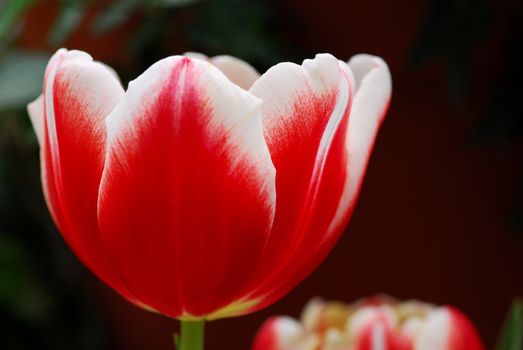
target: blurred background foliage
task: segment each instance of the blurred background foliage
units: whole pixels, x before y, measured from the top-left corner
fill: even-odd
[[[508,314],[501,334],[496,347],[496,350],[516,350],[523,349],[523,300],[517,298],[512,305],[511,309]]]
[[[41,191],[38,164],[38,147],[25,110],[27,104],[40,94],[45,67],[52,51],[60,47],[80,31],[93,41],[120,32],[114,50],[118,52],[107,62],[117,69],[124,84],[161,57],[172,55],[175,47],[212,55],[226,53],[246,59],[262,72],[280,60],[300,61],[304,57],[286,36],[289,18],[278,10],[274,3],[257,0],[125,0],[103,1],[74,0],[50,1],[54,14],[48,32],[40,34],[46,39],[39,45],[23,45],[20,38],[28,21],[27,14],[37,6],[42,10],[43,2],[32,0],[0,0],[0,344],[9,344],[8,349],[105,349],[110,347],[103,320],[85,296],[86,291],[79,287],[84,272],[58,234],[48,214]],[[413,70],[436,57],[443,58],[448,64],[448,97],[458,109],[466,107],[470,87],[470,62],[474,47],[490,33],[497,16],[487,0],[428,0],[426,17],[412,46],[406,64]],[[481,117],[476,129],[470,131],[471,144],[480,147],[486,144],[499,144],[508,149],[519,142],[523,128],[523,69],[523,35],[517,35],[511,45],[510,61],[504,68],[506,73],[497,84],[488,108]],[[514,305],[497,346],[498,350],[522,350],[522,306],[520,301]],[[516,199],[511,221],[523,225],[523,180]]]

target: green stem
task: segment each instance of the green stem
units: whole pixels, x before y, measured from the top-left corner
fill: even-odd
[[[180,348],[177,350],[204,350],[204,332],[205,322],[204,320],[190,321],[185,321],[181,320],[181,325]]]

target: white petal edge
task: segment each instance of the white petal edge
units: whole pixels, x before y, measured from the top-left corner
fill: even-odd
[[[289,62],[279,63],[272,67],[259,78],[250,89],[253,94],[261,98],[264,102],[265,113],[268,115],[292,115],[292,108],[300,88],[306,89],[309,86],[317,96],[322,96],[324,92],[336,87],[340,82],[340,67],[336,58],[329,54],[317,54],[314,59],[305,59],[301,65]],[[286,94],[282,95],[283,90]]]
[[[314,331],[321,319],[322,314],[327,304],[320,298],[313,298],[307,303],[302,312],[301,318],[301,322],[305,330],[310,331]]]
[[[280,63],[272,67],[255,82],[249,91],[256,96],[263,100],[263,119],[265,138],[273,153],[277,153],[280,141],[288,136],[289,131],[294,132],[300,128],[304,128],[313,123],[308,115],[296,115],[294,107],[301,102],[300,98],[304,96],[325,97],[326,93],[337,92],[335,106],[323,131],[315,157],[315,163],[305,201],[310,204],[315,202],[327,158],[326,155],[329,150],[335,135],[345,115],[346,109],[350,107],[354,93],[354,77],[348,66],[330,54],[317,54],[314,59],[305,59],[301,65],[288,62]],[[309,206],[301,214],[305,218],[310,217],[313,206]]]
[[[39,144],[41,148],[43,143],[44,137],[44,102],[43,95],[41,95],[36,99],[27,105],[27,111]]]
[[[81,96],[99,102],[92,108],[103,109],[106,104],[121,99],[123,95],[123,89],[116,73],[112,68],[100,62],[94,61],[90,55],[82,51],[74,50],[59,49],[51,58],[47,69],[44,84],[44,101],[46,120],[46,127],[52,152],[56,152],[54,159],[59,160],[59,156],[58,139],[56,133],[56,121],[54,117],[54,98],[53,96],[55,79],[59,69],[68,74],[78,74],[77,80],[69,78],[72,85],[70,88],[80,96],[85,92],[89,92],[90,96]],[[98,89],[92,89],[95,84],[99,86],[104,83],[102,79],[115,79],[109,83],[113,85],[112,90]]]
[[[383,323],[379,322],[374,325],[372,329],[372,349],[375,350],[387,350],[386,342],[385,337],[385,326]]]
[[[220,55],[208,58],[210,57],[197,52],[185,52],[184,56],[197,59],[208,61],[219,69],[234,83],[243,89],[248,90],[260,76],[256,69],[246,62],[238,58],[227,55]]]
[[[446,350],[448,344],[451,324],[450,319],[450,315],[446,308],[440,307],[432,311],[425,322],[424,326],[415,342],[414,347],[417,350]]]
[[[255,81],[259,79],[260,75],[251,65],[240,59],[236,58],[232,56],[224,55],[219,55],[211,58],[211,63],[217,67],[233,82],[242,88],[248,90],[253,85]]]
[[[296,343],[302,334],[303,330],[302,325],[294,319],[290,317],[285,316],[281,316],[276,319],[273,324],[274,330],[278,345],[278,349],[292,349],[292,345]]]
[[[41,169],[45,197],[51,212],[56,222],[58,222],[51,204],[47,187],[48,176],[44,164],[43,148],[47,146],[44,141],[46,136],[49,141],[49,152],[53,155],[50,160],[58,184],[62,183],[60,165],[60,152],[54,110],[54,84],[59,71],[67,75],[71,85],[69,89],[76,92],[78,97],[86,92],[90,92],[90,96],[82,96],[98,103],[92,107],[104,110],[106,104],[121,98],[123,94],[123,90],[114,70],[108,68],[105,64],[94,61],[90,55],[83,51],[60,48],[51,58],[47,66],[44,79],[43,94],[27,107],[40,144],[41,152]],[[104,78],[115,79],[111,90],[93,89],[93,86],[99,86]],[[60,185],[56,190],[59,201],[63,203],[65,196]],[[80,74],[75,79],[71,79],[70,73]]]
[[[124,97],[106,119],[108,145],[105,169],[107,169],[110,161],[109,152],[122,132],[126,132],[126,128],[134,127],[134,119],[145,113],[148,103],[154,103],[155,91],[166,83],[171,68],[181,60],[189,59],[203,71],[199,75],[195,84],[204,89],[208,103],[212,108],[213,119],[207,127],[208,130],[219,129],[214,127],[213,123],[217,123],[217,126],[224,126],[226,130],[233,130],[233,138],[239,149],[248,154],[258,169],[263,188],[259,191],[267,194],[267,203],[271,205],[274,211],[276,199],[275,180],[275,169],[271,159],[268,147],[263,135],[263,127],[261,113],[262,101],[252,94],[233,83],[215,66],[207,62],[186,56],[171,56],[155,63],[137,78],[130,82]],[[106,173],[104,169],[100,191],[104,188],[104,180]],[[183,84],[183,78],[177,84]],[[99,195],[99,201],[104,196]]]
[[[58,142],[56,131],[56,122],[54,116],[54,101],[53,95],[55,79],[59,68],[63,62],[77,61],[92,61],[92,57],[88,54],[84,52],[74,50],[68,51],[65,49],[59,49],[51,58],[48,65],[44,82],[44,101],[46,120],[46,128],[52,152],[56,152],[53,159],[57,161],[60,159],[59,153]],[[59,167],[57,164],[53,164],[53,165],[57,171]]]
[[[362,330],[370,325],[373,326],[376,324],[385,323],[389,328],[394,328],[399,323],[396,315],[391,307],[387,305],[381,305],[379,306],[364,306],[356,310],[352,316],[347,321],[345,329],[348,334],[353,337],[357,337],[362,331]]]
[[[352,206],[359,192],[370,154],[373,148],[376,135],[384,119],[390,100],[392,89],[391,75],[387,65],[381,58],[365,54],[360,54],[351,58],[348,65],[355,78],[356,90],[351,109],[347,133],[348,175],[341,201],[336,216],[331,225],[330,232],[334,231],[342,225],[348,211]]]
[[[350,102],[352,95],[353,78],[347,66],[340,65],[338,60],[330,54],[318,54],[315,58],[305,60],[301,66],[293,63],[285,62],[273,66],[256,81],[249,91],[263,100],[264,127],[267,139],[273,137],[272,133],[277,132],[276,137],[285,137],[285,129],[281,125],[287,122],[281,118],[294,116],[294,104],[298,102],[299,93],[308,88],[317,96],[323,96],[325,92],[329,92],[334,89],[339,90],[335,107],[322,135],[316,159],[315,171],[321,171],[326,159],[325,154],[328,150],[335,133],[339,126],[347,106]],[[342,77],[344,69],[347,77]]]

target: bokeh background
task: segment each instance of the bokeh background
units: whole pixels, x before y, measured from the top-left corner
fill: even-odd
[[[477,326],[489,349],[494,346],[511,301],[523,292],[523,3],[515,0],[370,0],[364,1],[342,0],[319,1],[309,0],[159,0],[71,1],[0,0],[0,349],[173,349],[171,334],[178,330],[177,322],[133,307],[92,276],[69,251],[52,223],[42,197],[39,176],[38,149],[24,106],[40,93],[44,68],[50,55],[59,47],[82,49],[115,68],[125,84],[159,58],[188,51],[200,51],[209,55],[231,54],[249,61],[262,72],[280,60],[299,62],[320,52],[328,52],[344,60],[361,51],[382,56],[391,66],[394,90],[390,112],[379,135],[356,211],[346,233],[320,268],[281,301],[261,312],[245,317],[214,322],[207,324],[207,348],[212,349],[248,349],[255,332],[265,318],[275,314],[299,315],[302,306],[313,296],[350,301],[370,294],[385,293],[401,298],[416,298],[440,304],[453,304],[467,313]]]

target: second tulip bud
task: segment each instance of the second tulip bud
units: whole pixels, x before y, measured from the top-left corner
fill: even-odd
[[[312,300],[305,308],[300,321],[287,317],[275,317],[266,321],[255,338],[252,350],[483,350],[484,347],[473,325],[463,313],[451,306],[437,306],[417,301],[399,302],[391,298],[378,296],[361,300],[351,305],[335,302],[326,302],[319,300]]]

